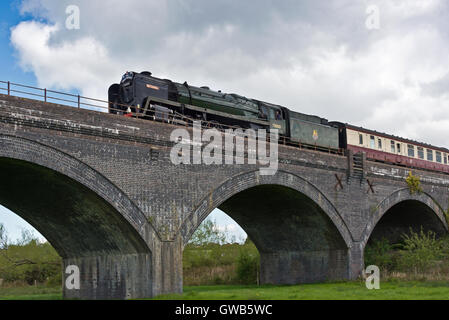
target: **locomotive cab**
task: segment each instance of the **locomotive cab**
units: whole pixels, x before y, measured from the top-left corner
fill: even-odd
[[[285,119],[285,112],[282,107],[266,102],[258,101],[259,111],[258,117],[262,120],[270,122],[270,128],[278,130],[280,135],[286,135],[287,131]]]

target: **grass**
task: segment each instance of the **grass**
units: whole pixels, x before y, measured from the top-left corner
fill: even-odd
[[[350,282],[315,284],[308,284],[292,286],[215,286],[185,287],[182,295],[173,294],[160,296],[155,298],[157,300],[432,300],[449,299],[449,283],[445,281],[433,281],[429,282],[411,281],[402,282],[394,281],[381,283],[381,290],[368,290],[363,282]]]
[[[403,281],[393,280],[380,283],[381,290],[368,290],[363,282],[349,282],[314,284],[309,284],[290,286],[194,286],[184,287],[184,294],[174,294],[159,296],[153,300],[449,300],[449,283],[445,281]],[[0,288],[0,300],[62,300],[61,288],[33,287],[13,287],[11,288]]]
[[[62,291],[61,287],[51,288],[43,286],[20,286],[18,287],[12,287],[0,288],[0,300],[62,300]]]

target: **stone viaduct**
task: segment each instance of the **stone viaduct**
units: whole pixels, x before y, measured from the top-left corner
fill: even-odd
[[[64,266],[77,265],[80,269],[81,286],[79,290],[64,289],[64,298],[103,299],[121,299],[149,297],[165,293],[182,292],[182,251],[189,239],[201,222],[216,208],[220,208],[241,225],[255,243],[261,255],[260,283],[291,284],[341,279],[354,279],[360,276],[364,267],[363,254],[365,246],[370,239],[383,236],[394,237],[412,227],[432,230],[439,234],[447,232],[446,213],[449,199],[449,176],[433,172],[414,170],[414,174],[420,177],[424,192],[411,195],[405,180],[410,169],[369,161],[363,157],[363,175],[354,175],[352,154],[344,156],[279,145],[279,171],[273,176],[262,176],[257,165],[173,165],[170,160],[170,152],[173,145],[169,138],[176,126],[8,96],[0,94],[0,203],[26,220],[47,238],[62,257]]]

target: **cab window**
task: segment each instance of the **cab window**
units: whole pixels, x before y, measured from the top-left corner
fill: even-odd
[[[271,118],[278,121],[283,120],[283,116],[281,110],[277,109],[274,109],[270,108],[270,114]]]

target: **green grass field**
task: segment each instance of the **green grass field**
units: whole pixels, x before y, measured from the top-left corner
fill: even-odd
[[[381,290],[368,290],[362,282],[329,283],[321,284],[312,284],[292,286],[212,286],[185,287],[183,295],[167,295],[156,297],[155,300],[416,300],[449,299],[449,283],[445,281],[392,281],[381,283]],[[21,287],[17,288],[0,288],[0,300],[55,300],[62,299],[61,289],[57,288],[31,287]]]
[[[0,288],[0,300],[62,300],[62,289],[59,287],[55,288],[27,286],[28,287],[20,287]]]
[[[168,295],[157,297],[156,299],[176,300],[174,299],[187,300],[281,300],[379,300],[442,299],[449,299],[449,283],[441,281],[437,282],[416,282],[409,281],[405,282],[389,282],[381,283],[381,290],[368,290],[364,283],[358,282],[313,284],[291,286],[221,286],[185,287],[183,295]]]

